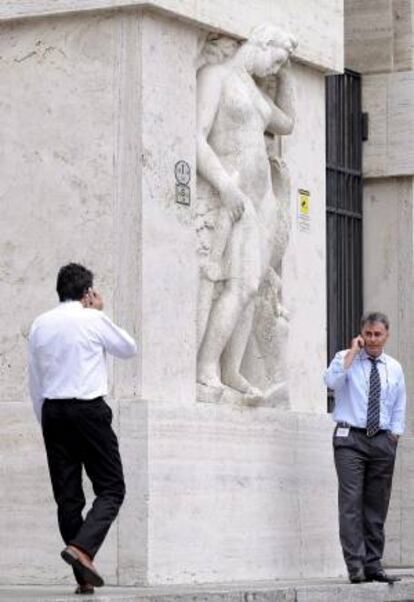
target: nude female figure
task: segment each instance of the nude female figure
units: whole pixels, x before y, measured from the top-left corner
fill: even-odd
[[[198,112],[197,165],[199,174],[218,192],[221,205],[212,252],[210,270],[214,272],[214,263],[219,261],[226,266],[223,277],[224,287],[218,299],[213,303],[205,325],[198,356],[198,383],[214,387],[228,386],[244,394],[253,395],[261,394],[240,373],[240,367],[250,333],[254,311],[254,301],[271,260],[276,229],[277,203],[272,186],[271,171],[264,134],[285,135],[292,133],[294,122],[292,76],[289,58],[296,45],[295,40],[289,35],[272,26],[265,25],[255,29],[247,41],[241,45],[232,57],[220,65],[206,65],[198,73]],[[275,76],[277,89],[274,99],[270,97],[261,83]]]

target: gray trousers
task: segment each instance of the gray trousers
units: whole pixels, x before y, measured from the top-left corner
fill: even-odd
[[[384,526],[389,504],[397,445],[395,438],[387,431],[381,431],[372,438],[368,438],[364,431],[351,429],[347,437],[336,437],[337,427],[334,432],[333,441],[335,465],[338,477],[338,496],[340,541],[348,571],[352,572],[361,568],[372,573],[380,569],[385,540],[384,533]]]

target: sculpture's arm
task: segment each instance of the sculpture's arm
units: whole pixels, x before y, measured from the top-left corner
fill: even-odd
[[[273,101],[268,94],[262,90],[263,94],[272,110],[271,120],[265,129],[274,135],[286,135],[292,133],[294,127],[295,119],[293,77],[289,60],[280,70],[277,75],[277,87],[276,96]]]
[[[225,74],[220,66],[207,66],[201,69],[197,77],[197,170],[219,193],[221,201],[228,211],[233,221],[237,221],[241,216],[244,210],[244,196],[223,166],[219,158],[208,142],[208,137],[214,124],[221,100],[222,84]]]

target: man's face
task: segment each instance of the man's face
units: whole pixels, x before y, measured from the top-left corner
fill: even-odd
[[[364,324],[361,334],[364,340],[365,345],[365,349],[368,354],[373,357],[378,357],[382,352],[389,335],[388,331],[382,322],[378,322],[370,323],[369,322]]]

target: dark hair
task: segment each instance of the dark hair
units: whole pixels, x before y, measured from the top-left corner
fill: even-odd
[[[87,291],[93,284],[93,273],[82,265],[74,263],[70,263],[60,268],[58,274],[56,288],[60,301],[73,300],[81,300]]]
[[[390,324],[387,315],[381,312],[375,311],[371,311],[366,313],[362,316],[360,326],[362,331],[366,323],[372,324],[376,322],[382,323],[388,332]]]

